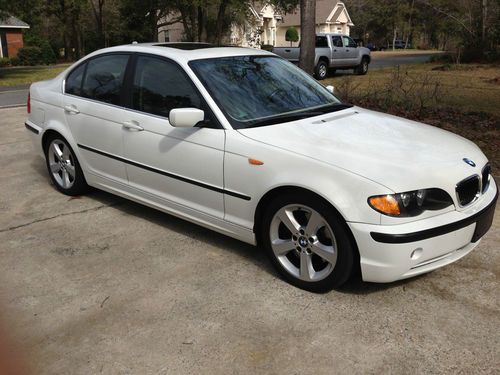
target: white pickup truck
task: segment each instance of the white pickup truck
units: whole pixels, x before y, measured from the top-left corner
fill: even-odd
[[[316,78],[320,80],[327,76],[329,69],[333,71],[337,69],[354,69],[354,72],[360,75],[365,75],[368,71],[368,66],[371,61],[370,50],[364,47],[358,47],[356,42],[350,36],[333,33],[317,33],[316,38],[315,71]],[[299,63],[300,47],[275,47],[272,52],[294,63]]]

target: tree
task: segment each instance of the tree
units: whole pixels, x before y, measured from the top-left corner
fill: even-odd
[[[299,36],[298,32],[296,28],[292,26],[287,29],[285,36],[285,40],[290,42],[290,46],[292,46],[292,43],[300,41],[299,40]]]
[[[312,75],[314,72],[315,49],[316,33],[315,29],[316,19],[316,0],[300,0],[301,34],[301,44],[299,60],[299,67],[303,69],[306,72]]]

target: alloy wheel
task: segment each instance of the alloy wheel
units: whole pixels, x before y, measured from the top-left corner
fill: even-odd
[[[337,243],[332,230],[325,218],[315,210],[305,205],[294,204],[283,207],[275,213],[272,219],[269,232],[272,251],[283,268],[294,277],[307,282],[314,282],[322,280],[329,276],[333,271],[337,262]]]
[[[54,139],[50,144],[48,150],[48,162],[51,173],[56,183],[63,189],[69,189],[74,185],[76,174],[75,159],[68,145],[60,139]]]

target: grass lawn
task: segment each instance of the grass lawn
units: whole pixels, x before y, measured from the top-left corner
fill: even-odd
[[[12,86],[30,84],[37,81],[51,79],[68,67],[71,64],[57,64],[59,65],[35,67],[22,67],[0,68],[0,86]]]
[[[500,176],[500,65],[458,65],[429,64],[405,65],[398,68],[390,68],[370,71],[366,76],[358,76],[341,72],[321,82],[325,85],[335,85],[337,95],[346,101],[367,108],[390,113],[440,127],[458,134],[475,142],[485,153],[492,163],[495,176]]]

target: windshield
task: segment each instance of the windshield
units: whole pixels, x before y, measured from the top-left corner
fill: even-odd
[[[285,60],[274,56],[239,56],[233,57],[216,58],[191,61],[190,66],[212,96],[235,129],[274,124],[317,115],[342,109],[347,107],[331,94],[328,90],[307,74],[297,67]]]

